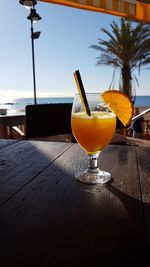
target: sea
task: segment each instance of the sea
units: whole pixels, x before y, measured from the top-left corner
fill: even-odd
[[[34,104],[34,99],[32,98],[17,98],[15,99],[14,99],[9,102],[6,102],[8,101],[2,102],[0,100],[0,109],[5,108],[3,109],[7,109],[7,114],[13,115],[18,114],[24,114],[25,112],[25,106],[27,105]],[[37,98],[37,104],[58,103],[72,103],[73,101],[73,97],[49,97],[47,98]],[[148,96],[136,96],[135,101],[135,106],[138,107],[149,107],[150,105],[150,95]]]

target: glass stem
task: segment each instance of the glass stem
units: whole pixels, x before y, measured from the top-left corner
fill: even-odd
[[[96,171],[98,168],[98,161],[99,153],[95,153],[97,154],[90,154],[88,155],[89,161],[88,169],[89,168],[91,170]]]

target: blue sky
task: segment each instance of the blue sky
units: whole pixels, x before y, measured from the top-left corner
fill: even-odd
[[[98,37],[103,37],[101,30],[100,32],[101,27],[109,28],[109,24],[112,20],[119,21],[119,18],[100,13],[92,12],[41,2],[37,2],[36,9],[42,18],[38,23],[34,25],[34,31],[41,31],[40,39],[35,40],[36,83],[37,87],[37,97],[46,96],[73,96],[77,90],[73,76],[73,72],[79,68],[86,91],[91,92],[98,91],[98,92],[106,90],[109,86],[112,78],[113,69],[110,67],[96,67],[96,58],[99,53],[95,50],[88,47],[93,44],[98,44]],[[1,0],[0,17],[1,44],[0,45],[0,98],[6,97],[10,99],[17,97],[33,97],[33,92],[32,69],[31,51],[30,22],[27,18],[29,11],[19,4],[19,0]],[[150,79],[149,70],[142,70],[140,76],[137,76],[139,81],[139,89],[137,86],[137,95],[150,95],[150,87],[149,89]],[[118,79],[115,83],[115,88],[118,89]]]

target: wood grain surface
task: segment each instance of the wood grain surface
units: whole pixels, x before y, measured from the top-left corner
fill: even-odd
[[[149,191],[150,187],[149,164],[150,150],[145,148],[133,146],[108,146],[101,154],[99,160],[99,167],[107,171],[111,172],[113,178],[111,182],[105,186],[95,185],[86,185],[75,180],[75,173],[87,167],[87,158],[85,154],[77,144],[25,141],[15,143],[5,146],[0,149],[0,159],[6,163],[6,166],[0,169],[0,175],[1,179],[0,184],[0,196],[3,195],[4,202],[1,202],[0,213],[0,246],[1,250],[0,267],[13,266],[34,266],[38,267],[69,266],[97,267],[114,266],[150,266],[148,248],[150,223],[149,219],[150,209]],[[5,197],[2,189],[7,189],[7,193]]]

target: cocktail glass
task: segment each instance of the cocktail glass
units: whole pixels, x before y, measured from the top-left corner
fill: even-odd
[[[75,178],[84,183],[95,184],[99,183],[104,184],[111,180],[111,174],[98,168],[98,158],[101,152],[108,144],[112,138],[114,134],[116,126],[116,117],[114,113],[110,111],[108,107],[104,103],[101,98],[100,93],[87,93],[86,95],[89,106],[91,112],[91,116],[87,115],[86,111],[83,108],[79,94],[76,94],[74,98],[71,117],[71,122],[73,134],[75,138],[82,148],[84,149],[88,156],[89,164],[88,169],[77,174]]]

